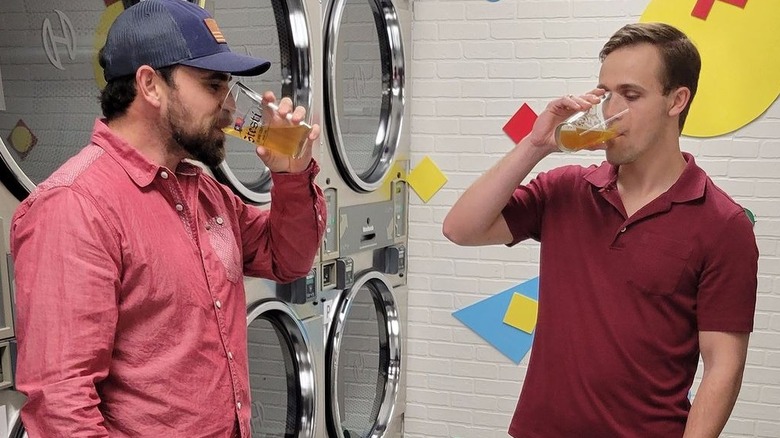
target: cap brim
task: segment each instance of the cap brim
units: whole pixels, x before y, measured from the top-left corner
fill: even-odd
[[[268,60],[230,52],[222,52],[191,60],[179,62],[179,64],[214,71],[224,72],[239,76],[254,76],[259,75],[269,70],[271,64]]]

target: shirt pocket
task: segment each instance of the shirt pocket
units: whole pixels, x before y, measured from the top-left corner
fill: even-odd
[[[225,269],[226,277],[230,282],[237,283],[242,277],[242,269],[241,258],[237,243],[231,227],[227,220],[220,216],[216,216],[209,219],[206,224],[206,228],[212,248],[217,255]]]
[[[691,250],[685,242],[677,241],[660,235],[650,234],[643,234],[638,240],[631,257],[632,262],[629,270],[631,274],[628,279],[628,283],[631,288],[648,295],[667,296],[672,295],[676,290],[690,257]]]

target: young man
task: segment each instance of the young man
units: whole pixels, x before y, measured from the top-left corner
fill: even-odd
[[[194,158],[212,166],[224,159],[224,128],[230,117],[221,107],[229,88],[230,75],[258,75],[269,69],[268,61],[231,53],[212,16],[196,5],[180,0],[145,0],[125,10],[112,25],[100,59],[108,84],[100,97],[105,119],[97,119],[90,143],[37,188],[18,209],[12,222],[12,251],[15,258],[18,342],[17,388],[29,397],[21,416],[31,437],[248,437],[251,408],[248,370],[244,274],[286,282],[307,275],[321,239],[326,213],[321,191],[313,182],[318,169],[309,152],[298,160],[258,147],[258,155],[273,173],[273,205],[269,213],[243,204],[235,195],[183,159]],[[281,118],[291,113],[293,123],[303,119],[306,111],[285,98],[279,102]],[[307,141],[317,140],[319,127],[315,125]]]
[[[515,244],[530,237],[541,242],[539,315],[529,367],[509,433],[516,438],[579,437],[717,437],[729,417],[740,388],[755,307],[758,253],[751,224],[741,207],[720,190],[688,154],[680,151],[679,136],[698,83],[700,56],[691,41],[677,29],[663,24],[632,24],[621,29],[603,46],[599,88],[579,97],[568,96],[552,101],[538,118],[530,134],[464,193],[444,220],[443,234],[460,245]],[[557,149],[553,134],[556,125],[575,112],[590,108],[606,90],[612,93],[611,106],[630,109],[617,126],[618,136],[604,144],[607,162],[597,167],[566,166],[542,173],[526,185],[520,185],[540,160]],[[687,399],[701,352],[705,373],[692,407]]]

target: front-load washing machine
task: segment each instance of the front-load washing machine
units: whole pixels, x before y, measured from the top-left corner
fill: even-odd
[[[328,433],[331,438],[380,437],[402,436],[405,405],[405,341],[407,293],[405,271],[408,213],[408,189],[404,176],[409,170],[409,108],[406,82],[411,53],[403,44],[410,42],[411,13],[409,0],[329,0],[324,2],[323,23],[324,58],[323,75],[323,170],[318,180],[324,191],[329,213],[321,254],[321,275],[327,326],[326,357],[327,415]]]
[[[279,285],[271,281],[254,278],[246,278],[249,370],[252,405],[252,437],[323,438],[327,436],[325,430],[324,351],[324,329],[322,308],[316,288],[316,278],[313,270],[311,276],[289,285]]]
[[[322,261],[338,259],[343,251],[350,252],[340,240],[344,227],[345,209],[366,204],[374,204],[376,208],[396,208],[387,205],[394,202],[403,207],[408,205],[408,190],[405,180],[409,168],[410,126],[410,109],[407,83],[410,61],[409,49],[411,16],[409,0],[328,0],[323,2],[323,45],[324,54],[322,100],[323,126],[322,169],[318,181],[324,192],[329,213],[321,254]],[[400,226],[399,235],[405,235],[406,212],[401,212],[401,220],[390,220]],[[362,243],[362,250],[381,247],[382,243],[369,240]]]
[[[10,390],[2,390],[0,393],[0,409],[5,409],[5,418],[0,418],[0,421],[6,421],[7,438],[27,438],[27,434],[21,421],[19,414],[20,409],[26,398],[21,393]]]
[[[6,262],[9,258],[5,235],[0,234],[0,411],[0,422],[6,422],[0,425],[0,430],[4,429],[8,432],[7,437],[14,438],[21,438],[26,436],[19,414],[20,409],[26,398],[20,393],[12,390],[13,382],[16,343],[14,338],[13,321],[12,281]],[[0,229],[3,229],[4,220],[0,217]]]
[[[342,207],[339,211],[339,257],[335,259],[323,259],[320,266],[327,338],[326,343],[326,416],[329,438],[394,438],[402,436],[406,394],[406,338],[408,295],[406,274],[407,270],[406,196],[399,196],[388,201]]]
[[[98,63],[98,52],[104,44],[108,29],[118,15],[128,6],[141,0],[20,0],[0,2],[0,14],[3,18],[3,25],[0,29],[0,163],[3,167],[0,177],[7,190],[18,199],[24,198],[32,189],[88,143],[95,119],[101,116],[99,100],[100,91],[105,84],[102,69]],[[0,211],[3,217],[8,216],[6,209]]]
[[[242,0],[205,0],[204,6],[214,16],[233,51],[271,60],[271,68],[261,76],[237,78],[244,84],[259,93],[272,90],[277,98],[290,97],[296,106],[303,106],[307,111],[307,120],[312,123],[319,123],[319,115],[314,104],[314,73],[321,63],[319,54],[321,42],[319,34],[320,6],[316,0],[257,0],[250,2]],[[257,156],[252,145],[242,140],[229,136],[226,139],[226,159],[212,171],[216,178],[227,185],[246,202],[260,206],[267,206],[271,201],[271,174]],[[319,146],[314,152],[314,158],[319,160]],[[317,30],[312,32],[312,22]]]
[[[326,416],[329,438],[395,438],[403,436],[403,431],[406,394],[406,336],[408,293],[405,276],[405,247],[401,244],[346,256],[337,260],[342,289],[336,288],[325,292],[327,313],[326,320],[328,337],[326,343]]]
[[[410,0],[327,0],[325,4],[323,28],[324,37],[323,110],[327,148],[331,154],[323,173],[323,179],[331,178],[331,183],[337,186],[336,181],[342,181],[355,196],[339,192],[341,206],[386,200],[388,192],[379,188],[398,176],[391,174],[397,164],[403,169],[408,166],[410,139],[409,130],[410,109],[407,83],[410,61],[410,48],[411,21]]]

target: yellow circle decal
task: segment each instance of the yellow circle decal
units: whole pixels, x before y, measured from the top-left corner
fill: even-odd
[[[12,147],[18,152],[23,155],[29,152],[33,145],[34,145],[35,139],[31,131],[23,123],[19,123],[11,132],[9,138]]]
[[[682,134],[695,137],[714,137],[738,130],[761,116],[777,98],[780,93],[780,33],[775,29],[780,18],[780,1],[770,0],[700,0],[694,1],[666,0],[652,0],[641,17],[641,22],[663,22],[681,29],[694,41],[702,57],[702,69],[698,89]]]

